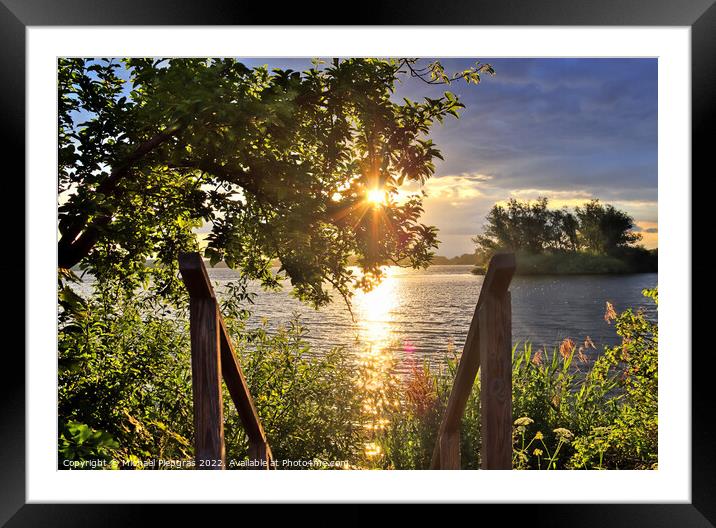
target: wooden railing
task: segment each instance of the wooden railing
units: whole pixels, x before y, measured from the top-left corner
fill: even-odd
[[[226,469],[223,418],[223,403],[221,381],[222,375],[249,440],[249,456],[252,469],[271,469],[272,455],[260,420],[244,376],[236,356],[203,261],[199,253],[184,253],[179,255],[179,266],[182,278],[190,296],[190,325],[195,435],[195,456],[197,469]]]
[[[479,368],[480,374],[481,444],[481,469],[512,469],[512,428],[511,301],[509,287],[516,266],[514,254],[496,254],[491,260],[480,293],[444,416],[438,433],[430,469],[460,469],[460,423]]]

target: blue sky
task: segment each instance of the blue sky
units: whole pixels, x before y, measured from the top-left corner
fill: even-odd
[[[447,89],[460,96],[466,107],[459,120],[449,119],[444,125],[435,127],[431,136],[444,153],[445,161],[438,160],[436,176],[428,182],[424,222],[439,226],[442,244],[437,253],[448,256],[472,251],[471,237],[480,231],[485,216],[493,204],[511,197],[526,199],[547,196],[554,206],[574,206],[597,197],[628,212],[634,217],[648,247],[657,247],[657,59],[552,59],[480,58],[481,62],[491,63],[496,71],[495,77],[485,76],[479,86],[455,83]],[[427,85],[414,79],[408,79],[398,87],[396,96],[414,99],[441,94],[445,87]],[[248,66],[264,65],[301,70],[309,65],[309,59],[266,59],[242,59]],[[476,59],[442,59],[447,71],[459,71],[474,63]]]

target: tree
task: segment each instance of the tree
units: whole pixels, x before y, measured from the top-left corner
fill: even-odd
[[[494,73],[491,66],[477,63],[473,68],[448,76],[437,61],[421,67],[416,59],[335,59],[328,64],[316,62],[306,71],[251,69],[234,59],[60,59],[59,64],[59,218],[58,267],[64,270],[79,265],[102,279],[119,279],[128,291],[151,278],[159,292],[168,295],[177,292],[176,255],[181,250],[197,250],[196,227],[211,222],[205,253],[214,263],[220,260],[269,286],[278,284],[269,264],[276,257],[299,297],[320,306],[330,300],[326,282],[348,298],[354,285],[368,288],[381,277],[380,265],[405,261],[416,267],[427,265],[437,244],[437,228],[421,224],[422,195],[414,195],[402,203],[396,201],[397,190],[406,180],[422,183],[435,172],[433,160],[442,156],[428,136],[432,125],[450,115],[457,117],[463,105],[450,91],[436,99],[394,101],[394,84],[407,74],[431,84],[447,84],[458,79],[478,84],[481,73]],[[365,275],[358,281],[346,265],[350,255],[356,255]],[[386,193],[382,203],[365,199],[369,192]],[[156,258],[155,265],[147,268],[146,258]]]
[[[566,208],[552,212],[552,245],[554,249],[573,252],[579,250],[578,231],[579,227],[577,217]]]
[[[633,218],[626,213],[617,209],[611,205],[604,205],[595,199],[580,207],[574,208],[579,224],[579,238],[582,246],[586,251],[598,254],[614,254],[617,250],[625,248],[642,239],[641,235],[632,231],[635,226]]]
[[[635,225],[632,217],[610,205],[604,205],[595,199],[580,207],[576,207],[573,214],[566,208],[559,210],[548,210],[548,198],[542,197],[533,202],[521,202],[511,198],[506,205],[495,204],[487,216],[483,233],[473,239],[477,246],[477,250],[484,260],[498,251],[521,251],[533,254],[541,254],[547,252],[571,252],[584,251],[599,255],[624,255],[627,249],[634,255],[639,255],[647,250],[631,247],[642,238],[638,233],[633,232]]]
[[[552,214],[548,209],[548,198],[539,198],[533,202],[522,202],[511,198],[505,206],[498,204],[494,205],[486,217],[487,221],[482,234],[477,236],[473,239],[477,245],[479,252],[491,254],[499,250],[512,251],[525,251],[533,253],[542,253],[554,240]]]

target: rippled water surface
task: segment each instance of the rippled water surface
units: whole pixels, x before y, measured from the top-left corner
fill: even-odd
[[[358,355],[384,361],[399,360],[398,369],[403,371],[406,359],[426,359],[433,364],[442,363],[449,354],[450,343],[457,350],[462,350],[484,277],[470,274],[471,266],[432,266],[425,271],[391,267],[383,284],[367,294],[360,292],[353,299],[354,321],[341,298],[337,297],[331,305],[316,311],[289,295],[290,285],[277,292],[264,292],[256,282],[250,288],[258,294],[251,309],[253,315],[249,322],[250,326],[259,326],[265,319],[271,330],[286,324],[297,314],[309,332],[306,337],[316,353],[338,346],[344,346]],[[551,348],[568,336],[578,342],[589,336],[597,346],[596,354],[603,346],[617,343],[618,339],[613,326],[604,321],[605,304],[609,300],[618,312],[629,307],[645,309],[652,319],[658,317],[654,305],[640,294],[643,289],[657,286],[657,274],[631,274],[633,275],[519,276],[512,280],[513,343],[529,340],[536,346]],[[218,292],[222,291],[226,283],[239,277],[235,271],[224,268],[209,268],[208,273]],[[90,291],[90,282],[86,282],[79,287],[86,293]]]
[[[273,328],[290,320],[297,313],[310,331],[307,338],[318,351],[341,345],[357,351],[395,355],[400,359],[410,357],[425,358],[434,363],[443,361],[448,353],[448,343],[452,342],[458,350],[462,349],[484,277],[470,274],[471,266],[432,266],[426,270],[409,270],[391,267],[388,278],[376,289],[367,294],[359,293],[354,299],[355,323],[342,300],[338,299],[330,306],[316,311],[292,298],[286,290],[278,292],[261,292],[256,296],[251,325],[258,325],[265,316]],[[512,281],[513,342],[528,340],[536,345],[552,347],[568,336],[576,341],[590,335],[599,350],[603,345],[616,343],[618,339],[612,326],[604,321],[605,302],[610,301],[618,311],[630,307],[642,307],[656,319],[656,309],[641,294],[642,289],[657,286],[657,274],[636,274],[632,275],[603,275],[516,277]],[[209,274],[219,291],[225,283],[236,278],[235,272],[227,269],[210,269]]]

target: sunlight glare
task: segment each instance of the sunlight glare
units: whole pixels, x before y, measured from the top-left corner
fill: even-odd
[[[378,353],[382,354],[384,349],[389,347],[391,339],[391,326],[392,312],[395,308],[397,303],[396,281],[392,276],[390,267],[383,270],[384,277],[381,283],[369,292],[359,292],[356,296],[356,303],[361,340],[369,345]]]
[[[372,189],[367,192],[367,199],[371,204],[376,205],[381,205],[385,203],[386,199],[386,193],[384,190],[376,188],[377,189]]]

